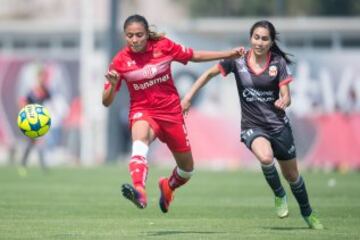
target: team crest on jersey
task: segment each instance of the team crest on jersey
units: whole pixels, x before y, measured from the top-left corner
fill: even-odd
[[[137,63],[133,60],[129,61],[127,61],[127,66],[129,67],[136,64]]]
[[[132,118],[135,119],[141,118],[143,115],[143,113],[141,112],[136,112],[133,116]]]
[[[269,76],[271,77],[275,77],[277,75],[278,71],[277,67],[273,65],[269,67]]]
[[[157,75],[158,71],[156,67],[157,66],[151,65],[146,65],[143,69],[143,74],[144,78],[150,79],[155,77]]]
[[[156,58],[161,57],[162,56],[162,52],[158,50],[155,50],[153,53],[153,57]]]

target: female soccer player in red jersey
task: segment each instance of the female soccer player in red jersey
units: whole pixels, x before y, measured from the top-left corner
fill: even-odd
[[[196,51],[178,44],[158,33],[151,31],[147,21],[142,15],[132,15],[126,19],[123,27],[127,46],[118,52],[110,65],[106,78],[103,94],[103,105],[108,106],[112,103],[123,79],[126,83],[130,94],[130,105],[129,120],[132,136],[132,153],[129,168],[133,185],[127,184],[122,185],[123,196],[131,201],[141,209],[146,207],[147,201],[145,186],[148,170],[147,155],[150,144],[157,138],[166,143],[173,155],[177,164],[169,178],[160,178],[159,185],[161,195],[159,203],[162,212],[166,213],[173,198],[173,191],[187,182],[193,174],[194,163],[183,117],[178,93],[174,85],[170,67],[172,62],[176,61],[185,64],[189,61],[200,62],[241,56],[243,50],[240,48],[227,51]]]
[[[278,48],[275,27],[269,21],[259,21],[253,25],[250,31],[250,40],[251,48],[245,55],[235,59],[225,60],[205,71],[193,85],[190,91],[186,94],[181,103],[185,114],[189,109],[193,97],[210,79],[221,73],[225,76],[230,73],[234,73],[241,104],[241,139],[261,163],[261,167],[265,178],[275,195],[275,206],[277,214],[280,218],[288,217],[287,197],[277,172],[273,158],[277,159],[283,174],[288,183],[300,207],[301,213],[310,228],[322,230],[323,226],[313,212],[309,202],[303,178],[299,174],[296,158],[296,151],[289,121],[284,111],[290,104],[289,82],[293,81],[287,65],[291,62],[288,55]]]

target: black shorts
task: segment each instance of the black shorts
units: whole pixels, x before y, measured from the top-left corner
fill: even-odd
[[[274,156],[278,160],[290,160],[296,158],[296,150],[292,132],[291,127],[288,123],[279,133],[270,134],[262,129],[256,128],[248,129],[241,131],[241,140],[251,151],[251,145],[254,139],[258,137],[263,137],[270,141]]]

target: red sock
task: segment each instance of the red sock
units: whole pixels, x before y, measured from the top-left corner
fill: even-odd
[[[177,167],[175,167],[172,173],[172,174],[169,179],[169,187],[173,190],[174,190],[185,184],[189,179],[190,178],[184,178],[180,176],[179,175],[177,172]]]
[[[145,188],[146,181],[147,177],[148,170],[148,166],[146,158],[142,156],[136,155],[137,156],[132,156],[132,157],[129,163],[129,170],[132,180],[134,187],[140,187]]]

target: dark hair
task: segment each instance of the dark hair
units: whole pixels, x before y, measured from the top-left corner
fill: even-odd
[[[126,27],[134,22],[143,24],[143,25],[145,29],[148,33],[149,35],[149,39],[153,40],[157,40],[163,37],[164,37],[165,34],[163,33],[158,33],[157,31],[149,29],[152,28],[156,28],[153,25],[149,27],[148,21],[143,16],[136,14],[128,17],[125,21],[123,27],[124,32],[126,28]]]
[[[252,36],[255,29],[259,27],[260,27],[264,28],[268,30],[270,34],[270,37],[273,42],[272,46],[270,47],[270,51],[277,53],[285,59],[286,63],[291,64],[293,61],[288,57],[293,55],[286,53],[285,52],[281,50],[277,44],[278,39],[277,36],[278,34],[274,26],[271,22],[264,20],[256,22],[251,28],[250,31],[250,37]]]

